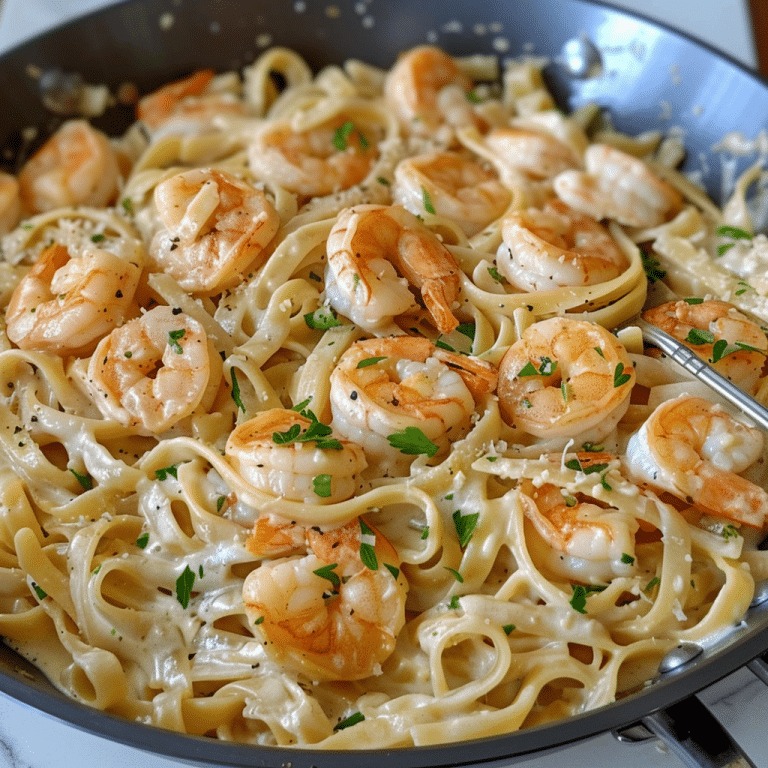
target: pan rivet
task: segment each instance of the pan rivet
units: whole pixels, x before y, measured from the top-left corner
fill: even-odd
[[[662,659],[659,665],[659,671],[662,675],[676,671],[688,664],[696,658],[703,652],[703,648],[695,643],[684,642],[679,645],[668,652]]]
[[[602,72],[602,58],[599,50],[588,37],[581,35],[580,37],[571,39],[564,44],[559,62],[574,77],[582,79],[599,76]]]

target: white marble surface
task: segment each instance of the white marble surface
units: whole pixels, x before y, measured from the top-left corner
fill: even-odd
[[[54,719],[26,707],[0,694],[0,768],[163,768],[172,768],[180,763],[112,742],[74,729]],[[615,4],[631,7],[650,16],[667,21],[727,51],[751,67],[755,64],[754,48],[747,23],[745,4],[742,0],[631,0],[620,0]],[[556,765],[567,765],[571,768],[600,768],[604,766],[628,768],[681,768],[682,762],[654,742],[629,745],[618,743],[609,733],[570,748],[556,756],[534,758],[521,763],[527,768],[551,768]],[[764,749],[762,766],[768,766],[768,751],[764,748],[765,732],[749,714],[768,710],[768,689],[754,682],[747,671],[743,671],[710,689],[703,696],[721,720],[734,727],[747,746],[751,743]],[[0,51],[65,19],[104,5],[108,0],[0,0]],[[729,19],[727,24],[720,23],[723,18]]]

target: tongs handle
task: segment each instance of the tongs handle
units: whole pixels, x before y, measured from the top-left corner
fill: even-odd
[[[768,409],[720,374],[683,344],[657,327],[641,319],[632,322],[640,329],[645,341],[657,347],[669,357],[744,413],[764,429],[768,430]]]

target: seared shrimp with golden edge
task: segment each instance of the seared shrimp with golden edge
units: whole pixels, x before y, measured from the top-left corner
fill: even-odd
[[[449,333],[460,323],[453,313],[453,305],[458,295],[460,284],[460,268],[454,257],[433,233],[412,214],[399,206],[360,205],[341,211],[327,241],[326,293],[332,307],[363,329],[373,333],[397,332],[392,319],[403,314],[416,312],[419,308],[409,287],[416,288],[440,333]]]
[[[249,484],[268,493],[291,500],[308,503],[327,504],[345,500],[353,496],[358,486],[358,475],[367,465],[362,448],[348,440],[336,438],[330,427],[318,421],[311,411],[301,413],[291,410],[274,408],[263,412],[237,426],[228,438],[225,449],[226,458]]]
[[[755,392],[765,364],[768,351],[768,339],[759,325],[751,320],[730,303],[718,300],[685,299],[665,303],[644,312],[643,318],[685,344],[689,348],[712,365],[720,373],[751,394]]]
[[[214,70],[204,69],[195,72],[184,78],[164,85],[155,91],[141,98],[137,105],[135,117],[153,130],[175,117],[193,118],[202,117],[210,117],[224,113],[244,114],[245,110],[241,102],[232,97],[227,98],[224,94],[206,94],[215,76]]]
[[[245,578],[242,591],[246,614],[255,635],[265,641],[266,652],[281,664],[303,673],[311,680],[359,680],[375,675],[394,649],[397,637],[405,622],[405,603],[407,587],[396,550],[384,536],[360,518],[339,528],[325,531],[314,529],[307,530],[308,553],[304,556],[263,562]]]
[[[44,212],[62,207],[81,205],[104,207],[113,202],[118,190],[120,175],[117,157],[106,135],[94,128],[84,120],[71,120],[63,124],[23,166],[18,176],[21,197],[24,207],[33,213]]]
[[[665,490],[686,501],[705,513],[756,528],[764,528],[768,514],[768,492],[740,475],[762,457],[764,442],[761,431],[737,420],[724,407],[699,397],[682,395],[657,407],[638,432],[631,435],[626,452],[627,466],[634,479],[656,488]]]
[[[154,193],[154,204],[163,227],[152,239],[149,251],[155,266],[173,276],[182,288],[190,292],[210,295],[235,286],[276,234],[280,224],[279,215],[264,193],[224,171],[200,168],[177,174],[158,184]]]
[[[534,180],[550,179],[562,172],[579,166],[581,162],[569,145],[545,131],[519,127],[500,127],[491,129],[484,138],[485,143],[495,156],[497,164],[513,175],[517,173]]]
[[[606,505],[582,494],[575,496],[552,483],[535,484],[526,479],[519,488],[528,497],[523,500],[525,514],[539,537],[529,541],[529,548],[537,561],[560,578],[586,583],[603,583],[617,576],[626,576],[632,573],[635,556],[635,534],[639,527],[638,521],[626,512]],[[576,454],[576,461],[585,468],[598,461],[612,461],[614,457],[603,454],[581,454]]]
[[[0,172],[0,235],[6,234],[14,228],[18,222],[21,216],[21,205],[20,188],[18,180],[11,174]]]
[[[496,262],[500,273],[514,285],[528,292],[547,290],[555,287],[592,285],[608,281],[619,276],[629,265],[628,258],[606,228],[593,219],[570,208],[559,201],[551,200],[540,209],[513,212],[504,219],[502,226],[503,241],[497,252]]]
[[[304,130],[298,130],[288,121],[267,123],[257,131],[248,151],[249,166],[256,178],[279,186],[289,191],[305,197],[314,197],[327,195],[345,190],[363,181],[369,173],[378,154],[376,145],[378,126],[354,123],[346,116],[340,115],[324,123]]]
[[[215,393],[222,362],[199,322],[179,311],[166,306],[160,306],[114,330],[100,342],[90,360],[87,371],[87,383],[94,402],[105,418],[113,419],[124,425],[155,434],[164,432],[201,406],[208,407]]]
[[[599,325],[585,321],[556,317],[535,323],[524,331],[520,339],[510,346],[500,363],[498,393],[502,416],[508,424],[526,433],[543,438],[578,438],[589,441],[601,440],[613,430],[629,406],[631,391],[635,381],[635,373],[627,351],[614,335]]]
[[[471,79],[463,74],[455,60],[439,48],[425,45],[414,48],[401,55],[385,78],[384,92],[387,103],[394,111],[405,131],[418,135],[429,136],[444,123],[454,126],[480,124],[470,102],[465,96],[474,88]]]
[[[641,160],[608,145],[602,144],[593,144],[586,150],[584,158],[585,171],[569,170],[558,175],[553,181],[555,193],[569,206],[598,220],[606,218],[631,227],[655,227],[672,218],[683,207],[683,198],[678,191],[651,171],[648,165]]]
[[[415,455],[423,453],[429,456],[442,455],[451,443],[461,438],[468,430],[478,401],[496,387],[497,373],[492,365],[473,357],[461,355],[437,348],[426,338],[401,336],[392,338],[357,341],[343,354],[331,376],[331,405],[334,430],[362,446],[370,462],[379,462],[396,471],[405,470]]]
[[[503,214],[511,200],[511,193],[501,183],[495,173],[474,160],[455,152],[434,152],[405,159],[396,166],[392,198],[416,216],[431,213],[453,219],[467,236],[472,236]]]
[[[7,333],[12,342],[22,349],[51,352],[63,356],[72,355],[83,356],[91,353],[100,339],[125,321],[132,311],[133,298],[142,272],[141,265],[95,247],[85,250],[81,256],[71,257],[66,246],[55,244],[42,251],[32,268],[17,285],[6,309]]]

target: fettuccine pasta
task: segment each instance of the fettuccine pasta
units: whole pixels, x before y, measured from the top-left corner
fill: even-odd
[[[241,73],[197,72],[139,100],[135,125],[111,140],[82,120],[69,121],[0,188],[2,330],[0,344],[0,636],[39,668],[59,690],[102,711],[176,731],[253,744],[351,749],[435,744],[494,735],[568,717],[627,696],[652,680],[664,655],[681,641],[712,642],[740,621],[768,567],[760,543],[768,518],[763,435],[641,341],[637,328],[610,331],[642,310],[648,280],[668,276],[687,299],[659,310],[656,321],[765,403],[766,332],[744,312],[760,315],[764,294],[712,258],[716,250],[758,248],[747,212],[748,178],[722,211],[674,169],[680,150],[660,135],[627,136],[602,128],[596,108],[562,115],[543,84],[540,62],[455,57],[426,46],[406,52],[387,72],[355,60],[314,73],[294,51],[272,48]]]

